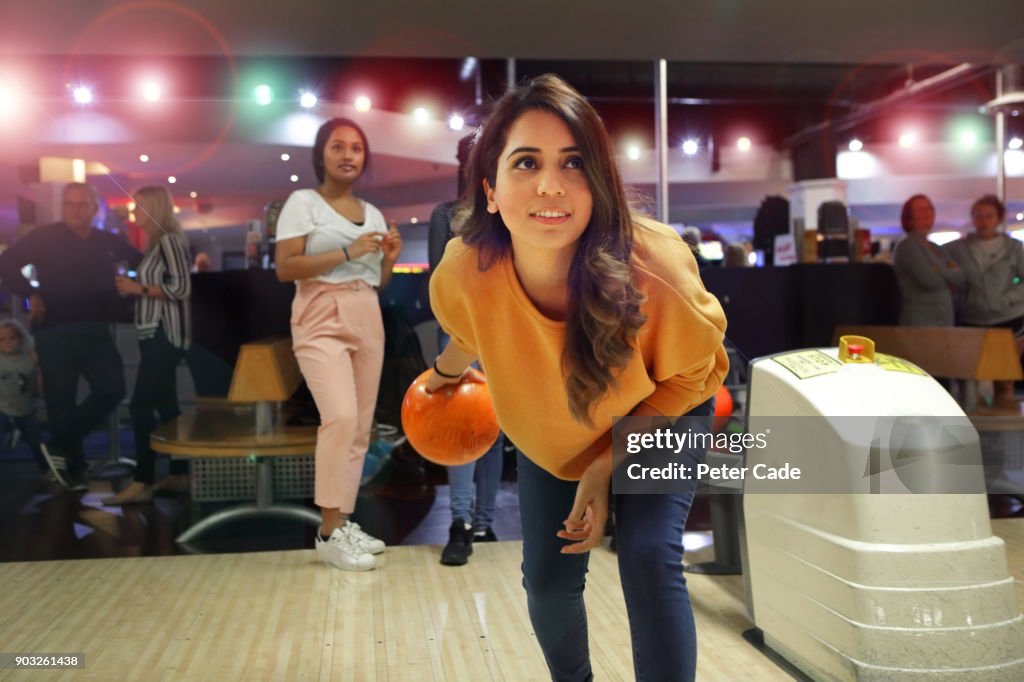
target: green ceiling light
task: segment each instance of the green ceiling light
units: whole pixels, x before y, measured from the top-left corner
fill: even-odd
[[[266,84],[259,84],[254,90],[254,97],[257,103],[262,106],[268,106],[273,100],[273,92],[270,86]]]
[[[955,118],[951,123],[948,130],[948,138],[959,150],[968,151],[980,148],[990,136],[984,122],[973,116]]]

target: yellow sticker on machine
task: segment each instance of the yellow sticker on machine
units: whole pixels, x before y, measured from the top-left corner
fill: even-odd
[[[925,376],[927,376],[927,373],[912,363],[897,357],[881,353],[876,353],[875,358],[876,364],[883,369],[889,371],[901,372]]]
[[[781,365],[801,379],[806,379],[835,372],[842,368],[843,364],[836,359],[818,350],[803,350],[774,357],[773,360]]]

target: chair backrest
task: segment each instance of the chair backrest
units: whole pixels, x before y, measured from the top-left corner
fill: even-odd
[[[228,401],[236,402],[284,401],[290,398],[302,380],[301,373],[294,355],[290,337],[271,337],[242,345],[236,362],[228,395]]]

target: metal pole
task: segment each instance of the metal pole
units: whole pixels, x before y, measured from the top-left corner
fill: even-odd
[[[654,143],[656,163],[656,207],[658,220],[666,224],[669,220],[667,118],[667,62],[664,58],[656,62],[655,71],[655,139]]]
[[[517,82],[516,67],[516,62],[515,58],[508,58],[506,61],[506,80],[507,90],[511,90],[515,88]]]
[[[996,195],[1005,205],[1006,197],[1006,167],[1005,160],[1006,138],[1006,130],[1005,111],[1001,108],[995,113],[995,145],[997,157],[996,172]],[[1004,94],[1005,83],[1002,69],[996,71],[995,93],[997,99]]]
[[[482,103],[482,67],[481,62],[478,58],[475,68],[475,104],[478,108]]]

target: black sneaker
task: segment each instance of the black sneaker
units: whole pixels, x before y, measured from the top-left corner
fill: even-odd
[[[489,525],[488,527],[475,529],[473,533],[473,543],[490,542],[495,542],[498,540],[492,528]]]
[[[473,534],[470,526],[461,520],[457,518],[452,524],[449,531],[449,540],[442,553],[440,563],[449,566],[458,566],[466,564],[472,552]]]

